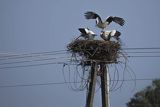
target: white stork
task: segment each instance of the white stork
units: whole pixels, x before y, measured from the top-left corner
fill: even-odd
[[[94,12],[89,11],[87,12],[86,12],[84,16],[85,16],[86,19],[96,19],[96,26],[102,29],[102,30],[106,28],[107,26],[108,28],[108,26],[112,21],[120,25],[121,26],[123,26],[125,22],[123,18],[118,17],[114,16],[110,16],[103,22],[101,18],[98,14]]]
[[[101,38],[105,40],[106,41],[110,41],[111,37],[116,38],[114,39],[119,40],[119,36],[122,34],[118,31],[116,30],[113,30],[109,31],[101,31],[101,35],[100,33]]]
[[[79,28],[79,30],[81,33],[81,35],[80,36],[85,38],[87,40],[93,40],[95,36],[97,36],[95,33],[88,28]]]

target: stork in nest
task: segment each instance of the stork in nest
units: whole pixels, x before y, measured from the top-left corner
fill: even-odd
[[[119,31],[115,30],[112,30],[108,31],[101,31],[101,34],[100,35],[102,39],[106,41],[110,41],[110,40],[112,37],[116,39],[118,42],[119,38],[119,37],[121,34]]]
[[[88,28],[81,28],[77,29],[81,32],[80,36],[77,38],[82,37],[86,40],[92,40],[96,37],[94,36],[97,36],[95,33]]]

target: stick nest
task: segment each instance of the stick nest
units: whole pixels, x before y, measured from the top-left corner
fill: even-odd
[[[69,43],[67,47],[69,52],[71,52],[73,54],[78,54],[78,55],[83,57],[88,60],[100,60],[98,61],[109,63],[117,61],[117,59],[119,56],[118,52],[120,49],[120,44],[117,42],[111,41],[95,40],[75,40],[70,43]]]

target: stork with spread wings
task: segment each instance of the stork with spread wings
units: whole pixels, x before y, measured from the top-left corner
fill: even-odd
[[[123,18],[118,17],[114,16],[110,16],[104,21],[103,22],[101,18],[97,13],[89,11],[87,12],[86,12],[84,16],[85,16],[86,19],[95,19],[96,21],[96,25],[97,27],[102,29],[103,30],[108,27],[108,26],[112,21],[120,25],[121,26],[123,26],[125,22]]]

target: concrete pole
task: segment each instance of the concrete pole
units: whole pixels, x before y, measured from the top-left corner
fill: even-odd
[[[107,78],[107,72],[108,72],[106,68],[106,65],[103,63],[101,63],[100,66],[100,71],[102,72],[101,77],[101,88],[102,102],[102,107],[109,107],[109,89],[108,78],[107,80],[108,76]]]
[[[97,70],[98,69],[97,62],[92,62],[91,66],[91,70],[89,84],[89,89],[87,95],[86,103],[86,107],[93,107],[93,103],[95,90],[96,84]]]

